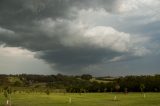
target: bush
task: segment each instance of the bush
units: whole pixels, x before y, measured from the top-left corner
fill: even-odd
[[[50,94],[50,91],[48,89],[44,92],[48,95]]]

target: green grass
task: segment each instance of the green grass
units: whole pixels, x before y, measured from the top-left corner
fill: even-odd
[[[12,94],[12,106],[160,106],[160,93],[146,93],[146,98],[143,98],[143,95],[140,93],[130,93],[126,95],[122,93],[94,93],[78,94],[73,94],[53,93],[49,94],[51,95],[47,95],[44,93],[29,93],[31,94],[23,93],[18,93],[16,94]],[[3,95],[4,94],[0,94],[0,106],[4,106],[5,99]],[[118,100],[116,101],[113,100],[113,99],[116,94]],[[71,97],[72,99],[72,103],[69,103],[69,98]]]

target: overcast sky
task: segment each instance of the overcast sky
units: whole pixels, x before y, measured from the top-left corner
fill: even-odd
[[[90,74],[99,76],[112,75],[116,76],[119,75],[127,75],[160,74],[160,22],[160,0],[0,0],[0,74],[19,74],[23,73],[34,74],[55,74],[59,73],[66,74]]]

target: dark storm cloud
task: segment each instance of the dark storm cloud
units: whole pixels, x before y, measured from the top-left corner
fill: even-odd
[[[53,62],[53,63],[66,65],[73,64],[71,65],[78,64],[87,64],[91,63],[90,64],[98,62],[102,60],[106,54],[104,51],[105,50],[94,50],[85,48],[85,50],[81,49],[81,50],[74,48],[65,48],[61,49],[49,51],[46,51],[41,54],[37,55],[39,56],[44,59],[45,59],[49,62]],[[86,62],[85,60],[86,58]],[[90,59],[87,59],[88,58]]]
[[[119,55],[121,54],[113,51],[109,51],[102,49],[82,48],[84,49],[74,48],[62,48],[64,49],[59,49],[53,50],[42,52],[37,53],[36,57],[41,58],[45,60],[49,63],[54,63],[54,67],[55,67],[60,70],[65,70],[70,72],[74,70],[71,69],[76,69],[80,70],[82,67],[82,69],[90,65],[97,64],[105,62],[105,60],[107,60],[111,59],[115,56]]]
[[[78,18],[79,12],[83,10],[87,12],[89,11],[92,12],[102,9],[111,14],[117,12],[119,8],[119,4],[120,0],[0,0],[0,44],[5,44],[5,46],[15,47],[19,47],[27,49],[34,52],[36,58],[42,59],[58,70],[63,72],[68,71],[70,72],[74,70],[78,71],[89,66],[95,65],[104,64],[108,62],[121,61],[125,61],[129,59],[133,59],[135,55],[143,55],[143,51],[144,52],[148,51],[144,48],[140,48],[134,45],[130,45],[130,35],[125,33],[122,30],[121,32],[109,26],[98,27],[92,26],[93,28],[88,29],[84,26],[78,23]],[[131,52],[129,47],[132,47]],[[128,57],[125,56],[127,53]]]
[[[59,19],[68,20],[72,22],[76,17],[78,11],[82,9],[91,9],[89,8],[96,9],[103,8],[109,12],[114,12],[116,9],[117,4],[116,4],[118,0],[91,0],[93,1],[87,0],[1,0],[0,3],[0,42],[5,44],[6,46],[17,47],[21,47],[33,51],[37,53],[35,57],[39,58],[44,60],[50,64],[55,64],[55,68],[62,71],[69,70],[74,68],[78,70],[82,68],[83,66],[87,66],[91,64],[95,64],[103,62],[104,59],[110,59],[114,56],[118,54],[118,53],[111,50],[93,48],[89,46],[83,47],[67,47],[62,43],[61,39],[66,36],[71,36],[70,39],[74,35],[70,35],[69,31],[73,29],[67,27],[71,24],[67,22],[60,24],[56,24],[54,28],[55,30],[48,33],[46,30],[46,32],[40,27],[41,25],[37,23],[48,18],[52,19],[53,22]]]
[[[14,42],[7,43],[10,38],[11,37],[5,36],[4,40],[0,39],[8,44],[18,43],[16,44],[18,45],[24,42],[25,42],[27,46],[29,43],[26,42],[34,42],[34,40],[39,43],[44,40],[48,40],[49,39],[41,30],[37,29],[38,25],[35,25],[35,21],[42,20],[48,18],[50,18],[54,20],[58,18],[66,19],[71,20],[77,14],[77,10],[86,8],[84,9],[94,8],[92,9],[101,8],[106,8],[106,12],[107,11],[115,10],[115,5],[117,0],[99,0],[97,3],[97,0],[93,0],[91,3],[90,0],[15,0],[17,1],[9,0],[1,0],[0,3],[0,27],[4,28],[5,29],[14,31],[16,34],[16,36],[12,36],[12,41]],[[62,26],[67,27],[67,25],[65,24],[57,28],[65,29]],[[55,32],[54,35],[56,34]],[[38,35],[38,40],[37,38]]]
[[[15,0],[17,1],[9,0],[1,0],[0,3],[0,21],[2,28],[3,26],[5,27],[14,28],[22,26],[27,24],[32,25],[32,21],[35,20],[42,19],[48,17],[50,17],[54,19],[57,18],[73,18],[77,12],[76,10],[82,9],[86,9],[93,8],[93,9],[100,8],[105,8],[107,12],[108,11],[114,11],[116,8],[116,1],[118,0],[91,0],[93,1],[87,0]],[[19,26],[16,25],[19,24]]]

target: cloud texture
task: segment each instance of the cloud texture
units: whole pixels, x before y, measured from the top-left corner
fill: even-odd
[[[0,0],[0,44],[10,47],[18,47],[23,48],[35,53],[33,57],[43,60],[52,66],[52,68],[60,72],[69,73],[80,73],[96,67],[98,66],[105,65],[117,62],[130,61],[148,56],[155,55],[155,52],[159,54],[157,50],[159,47],[159,31],[158,29],[160,25],[159,22],[159,16],[155,15],[159,6],[160,2],[157,0],[129,0],[131,1],[123,0],[56,0],[15,0],[17,1],[9,0]],[[152,10],[149,8],[153,8]]]

